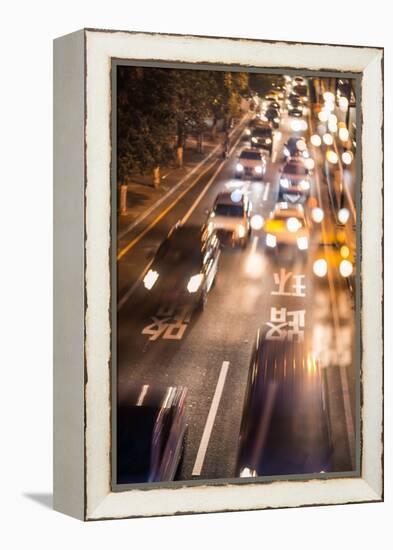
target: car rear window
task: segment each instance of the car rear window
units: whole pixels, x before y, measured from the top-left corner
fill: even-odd
[[[261,157],[259,153],[250,151],[246,151],[248,152],[242,152],[240,155],[240,159],[261,160]]]
[[[287,164],[284,169],[284,173],[289,174],[302,175],[306,175],[307,171],[305,167],[301,164],[297,164],[293,163],[294,164]]]
[[[229,204],[221,204],[217,203],[214,209],[215,214],[219,216],[236,217],[243,217],[244,213],[244,209],[241,205]]]
[[[253,136],[271,136],[272,132],[270,128],[255,128],[253,131]]]

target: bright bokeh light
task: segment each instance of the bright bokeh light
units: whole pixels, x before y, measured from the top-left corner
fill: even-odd
[[[322,222],[324,217],[324,213],[322,209],[318,207],[314,207],[316,208],[313,208],[311,213],[313,221],[317,223],[321,223]]]
[[[353,159],[353,155],[350,151],[346,151],[342,153],[342,160],[345,165],[349,165],[352,163]]]
[[[313,265],[313,271],[315,275],[322,278],[322,277],[326,276],[328,267],[326,259],[322,258],[321,258],[317,260],[316,260]]]
[[[340,253],[341,257],[345,259],[349,257],[350,252],[348,246],[344,245],[342,245],[340,249]]]
[[[262,228],[264,224],[264,220],[262,216],[258,214],[256,214],[252,216],[251,221],[251,225],[252,229],[257,230],[263,229]]]
[[[348,107],[349,104],[348,100],[345,96],[341,96],[339,99],[339,107],[342,111],[346,111]]]
[[[325,93],[324,91],[323,97],[326,102],[333,102],[335,101],[335,97],[334,93],[330,92],[331,91],[326,91]]]
[[[341,208],[338,212],[338,219],[340,223],[344,225],[345,224],[348,222],[350,215],[350,213],[348,209],[346,208]]]
[[[326,157],[329,163],[330,162],[332,164],[337,164],[338,160],[338,155],[332,150],[328,150],[326,154]]]
[[[338,129],[337,124],[337,123],[329,121],[328,124],[328,130],[333,133],[336,133]]]
[[[300,122],[300,128],[302,131],[306,131],[308,127],[307,121],[303,120],[298,121]]]
[[[343,259],[340,263],[339,268],[340,274],[344,277],[348,277],[352,274],[353,268],[352,264],[349,260],[345,259]]]
[[[150,269],[145,276],[143,280],[143,283],[146,289],[150,290],[153,287],[157,280],[159,276],[158,272],[151,269]]]
[[[324,110],[328,113],[334,111],[335,107],[334,101],[326,101],[324,106]]]
[[[292,232],[296,232],[300,227],[301,225],[298,219],[294,217],[289,217],[286,223],[288,231]]]
[[[333,114],[330,114],[328,119],[329,125],[330,123],[336,125],[337,125],[337,116]]]
[[[193,275],[189,280],[188,284],[187,285],[187,289],[189,293],[196,293],[199,288],[201,284],[203,279],[203,275],[201,273],[199,274]]]
[[[319,135],[315,134],[311,136],[311,142],[313,146],[318,147],[321,145],[321,139]]]
[[[338,132],[339,138],[342,142],[344,142],[348,141],[349,137],[349,132],[347,128],[345,127],[340,127]]]
[[[318,113],[318,119],[322,122],[327,122],[328,118],[328,113],[325,111],[323,110]]]
[[[313,170],[315,165],[315,163],[313,159],[311,158],[306,158],[304,162],[305,167],[309,170]]]
[[[305,141],[303,139],[299,139],[296,143],[296,148],[300,151],[304,151],[306,148],[307,147]]]
[[[242,199],[243,193],[240,189],[235,189],[231,194],[231,200],[234,202],[238,202]]]
[[[327,133],[326,132],[323,136],[323,142],[327,145],[329,146],[333,144],[333,138],[331,134]]]
[[[299,250],[307,250],[308,248],[308,238],[304,236],[297,238],[297,243]]]
[[[301,121],[297,120],[292,120],[291,123],[291,129],[296,132],[300,131],[302,128]]]

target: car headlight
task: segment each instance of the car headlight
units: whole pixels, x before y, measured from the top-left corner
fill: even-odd
[[[251,135],[251,131],[248,127],[245,131],[246,136],[247,135]]]
[[[154,285],[159,277],[159,273],[155,270],[149,269],[143,280],[143,283],[146,289],[150,290]]]
[[[353,267],[352,263],[348,260],[346,259],[344,259],[340,262],[339,269],[341,276],[345,277],[349,277],[351,275],[353,271]]]
[[[280,185],[285,188],[289,188],[290,182],[287,178],[281,178],[280,181]]]
[[[274,248],[276,245],[277,241],[276,236],[269,233],[266,236],[266,245],[269,247]]]
[[[236,167],[236,171],[241,172],[245,169],[244,168],[242,164],[241,163],[237,163]]]
[[[187,289],[189,293],[194,293],[198,291],[203,280],[203,274],[199,273],[190,277],[190,278],[187,285]]]
[[[275,117],[274,120],[274,122],[279,123],[279,120],[281,120],[277,117]]]
[[[310,185],[309,181],[305,180],[302,180],[299,185],[302,190],[306,191],[310,189]]]
[[[257,174],[261,174],[262,172],[262,168],[261,166],[257,166],[255,167],[255,171]]]
[[[272,142],[271,138],[266,138],[265,141],[266,144],[270,144]]]
[[[240,477],[243,478],[253,477],[257,477],[257,472],[253,469],[247,468],[249,467],[245,467],[241,469],[240,473]]]
[[[245,236],[246,232],[245,227],[242,225],[238,225],[237,230],[239,238],[243,238]]]
[[[308,248],[308,238],[304,236],[297,238],[297,243],[299,250],[307,250]]]
[[[252,137],[251,140],[253,143],[257,143],[257,138],[256,137]]]

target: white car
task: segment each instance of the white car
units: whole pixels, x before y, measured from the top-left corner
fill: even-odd
[[[251,225],[250,221],[251,211],[251,205],[247,197],[239,191],[235,191],[231,193],[227,192],[220,193],[215,200],[214,206],[209,216],[208,220],[209,226],[211,223],[211,228],[216,230],[219,239],[222,244],[239,245],[245,248],[249,240],[251,233]]]
[[[246,177],[247,178],[252,178],[263,179],[266,171],[266,160],[263,154],[259,150],[248,148],[242,150],[238,158],[236,166],[236,171],[235,176],[238,178]]]
[[[264,227],[266,248],[274,249],[281,245],[289,245],[297,247],[301,251],[305,251],[309,249],[310,228],[304,213],[302,205],[298,204],[294,205],[286,202],[281,202],[276,204],[275,208],[271,213],[269,217],[265,222]]]

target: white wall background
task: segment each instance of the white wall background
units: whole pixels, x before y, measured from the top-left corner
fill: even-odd
[[[0,458],[2,475],[0,543],[3,548],[106,548],[110,547],[179,548],[295,548],[324,550],[330,548],[391,548],[393,538],[392,459],[392,274],[392,140],[392,30],[389,3],[382,0],[370,2],[326,0],[265,2],[256,0],[225,2],[174,0],[138,2],[115,0],[105,3],[92,0],[15,1],[2,3],[1,32],[0,132],[1,316],[1,366],[0,391],[1,447]],[[83,524],[50,510],[52,443],[51,429],[52,353],[51,337],[52,295],[52,39],[83,27],[135,30],[385,46],[385,126],[386,282],[385,332],[387,341],[385,369],[386,409],[386,502],[380,504],[223,514]]]

